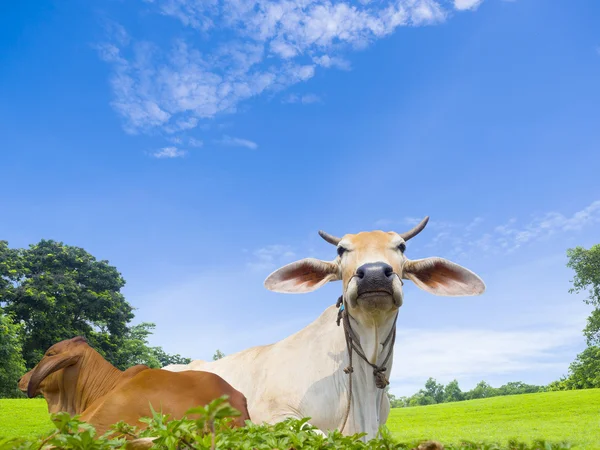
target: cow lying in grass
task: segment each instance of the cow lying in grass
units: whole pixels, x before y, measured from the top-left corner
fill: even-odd
[[[100,435],[105,433],[112,424],[122,421],[135,426],[144,427],[139,418],[152,416],[150,405],[157,411],[170,415],[170,419],[181,419],[189,408],[206,405],[217,398],[227,394],[230,405],[242,414],[233,420],[232,426],[245,426],[245,420],[250,420],[245,396],[217,375],[201,371],[172,372],[159,369],[152,369],[144,365],[137,365],[123,371],[114,367],[89,345],[82,336],[57,343],[49,348],[39,363],[19,380],[19,388],[31,398],[40,394],[47,400],[49,413],[66,412],[72,415],[80,414],[82,420],[93,425]]]

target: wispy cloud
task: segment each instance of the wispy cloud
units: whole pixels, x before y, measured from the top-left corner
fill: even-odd
[[[308,104],[319,103],[323,100],[316,94],[305,94],[303,95],[291,94],[282,101],[285,103],[295,103]]]
[[[534,215],[527,221],[520,221],[516,218],[508,219],[503,225],[496,225],[488,224],[483,217],[477,217],[469,222],[456,222],[440,221],[433,219],[428,224],[428,229],[435,230],[436,234],[424,246],[428,248],[436,248],[443,246],[450,249],[450,256],[456,256],[465,257],[476,251],[482,251],[494,254],[501,252],[512,252],[526,245],[547,239],[560,233],[579,231],[585,227],[600,223],[600,199],[571,215],[567,215],[557,212],[550,212]],[[404,226],[413,226],[422,219],[410,217],[399,221],[387,219],[381,219],[374,223],[376,227]]]
[[[219,140],[215,141],[216,143],[227,146],[246,147],[244,148],[254,149],[258,148],[258,144],[250,140],[225,135]]]
[[[275,269],[280,265],[290,262],[296,255],[291,246],[285,245],[269,245],[253,252],[253,259],[247,263],[247,267],[253,270],[260,270],[258,271]]]
[[[113,39],[97,47],[101,58],[112,66],[111,84],[113,92],[112,106],[124,120],[124,127],[130,134],[158,129],[166,133],[175,133],[199,126],[202,119],[211,118],[218,114],[235,112],[241,102],[269,91],[276,92],[313,77],[317,69],[335,68],[347,70],[351,67],[345,55],[349,51],[365,48],[375,41],[391,34],[399,27],[428,25],[443,22],[449,14],[440,0],[382,0],[377,2],[361,0],[306,0],[301,2],[254,0],[146,0],[150,10],[195,31],[203,41],[203,51],[199,50],[196,38],[180,38],[185,34],[177,30],[177,38],[165,40],[167,47],[131,36],[117,23],[107,27]],[[457,9],[475,8],[475,0],[457,0]]]
[[[181,150],[174,146],[164,147],[152,153],[152,157],[160,159],[167,158],[176,158],[183,157],[188,153],[184,150]]]
[[[454,0],[454,5],[455,9],[460,10],[475,10],[481,4],[483,0]]]
[[[196,139],[192,137],[188,139],[188,145],[192,147],[202,147],[204,144],[202,140],[200,140]]]

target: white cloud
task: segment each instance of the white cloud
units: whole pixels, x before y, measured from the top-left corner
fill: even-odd
[[[477,217],[469,222],[450,222],[431,219],[426,228],[436,231],[435,235],[424,244],[424,248],[433,248],[446,247],[451,257],[465,257],[477,252],[483,251],[487,254],[495,254],[511,252],[537,241],[542,241],[560,233],[577,232],[588,226],[600,223],[600,199],[569,216],[558,212],[550,212],[534,215],[528,222],[522,223],[516,218],[510,218],[502,225],[493,226],[489,224],[485,227],[485,218]],[[417,225],[422,218],[409,217],[399,221],[381,219],[375,222],[376,227],[387,227],[394,226],[398,228]]]
[[[321,99],[318,95],[314,94],[305,94],[303,95],[291,94],[284,99],[284,103],[300,103],[305,104],[320,103]]]
[[[164,147],[152,153],[152,156],[159,159],[166,158],[174,158],[183,157],[188,153],[184,150],[181,150],[174,146],[170,146],[168,147]]]
[[[258,144],[250,140],[225,135],[219,140],[215,141],[216,143],[227,146],[245,147],[253,150],[258,148]]]
[[[202,147],[204,144],[202,140],[199,140],[192,137],[191,136],[188,140],[188,145],[192,147]]]
[[[454,0],[454,5],[455,9],[460,10],[475,10],[481,4],[483,0]]]
[[[363,49],[375,41],[391,34],[399,27],[432,24],[444,21],[447,14],[436,0],[382,0],[377,2],[348,0],[332,2],[328,0],[304,0],[300,2],[284,0],[146,0],[151,10],[170,19],[175,19],[181,26],[197,30],[203,40],[201,52],[194,38],[165,40],[170,48],[131,38],[120,25],[107,27],[114,43],[106,43],[98,47],[100,55],[113,69],[110,82],[113,92],[112,106],[123,118],[126,131],[134,133],[158,129],[167,133],[174,133],[199,126],[202,119],[211,118],[218,114],[235,112],[241,102],[269,91],[278,91],[312,78],[317,67],[350,69],[344,53],[353,49]]]
[[[296,256],[291,247],[287,245],[269,245],[253,252],[254,259],[247,263],[247,267],[258,271],[276,269],[278,265],[282,265],[288,262]]]

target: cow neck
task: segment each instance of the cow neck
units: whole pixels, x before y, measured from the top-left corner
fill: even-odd
[[[91,348],[86,352],[81,364],[77,384],[77,394],[76,403],[77,413],[81,413],[95,401],[113,389],[119,381],[123,372],[116,368],[95,351]]]
[[[376,328],[373,345],[375,346],[370,359],[366,354],[360,343],[360,338],[353,328],[352,321],[359,325],[351,316],[345,303],[343,296],[340,296],[336,304],[339,309],[336,322],[339,327],[342,322],[344,330],[344,334],[348,355],[349,365],[343,370],[349,376],[349,380],[347,406],[340,432],[344,430],[350,412],[352,401],[352,373],[354,372],[353,357],[353,352],[373,369],[373,374],[376,387],[383,390],[389,385],[389,381],[388,376],[391,370],[391,360],[393,356],[393,349],[396,337],[396,324],[398,313],[397,311],[387,335],[383,341],[379,342],[379,334]],[[383,357],[382,363],[377,364],[381,357]]]

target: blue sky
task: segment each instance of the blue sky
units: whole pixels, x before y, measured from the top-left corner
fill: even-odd
[[[152,321],[158,325],[152,343],[193,358],[210,358],[217,347],[226,353],[279,340],[312,321],[339,296],[340,284],[330,284],[316,293],[293,296],[265,291],[262,280],[279,265],[308,256],[333,259],[335,250],[316,235],[319,228],[338,235],[373,229],[404,231],[418,218],[431,215],[429,227],[408,245],[408,257],[443,256],[481,274],[489,290],[477,298],[435,298],[406,283],[406,299],[400,315],[391,391],[401,395],[414,393],[430,375],[445,383],[456,377],[465,390],[484,378],[495,386],[511,380],[545,384],[561,376],[585,344],[581,332],[589,310],[579,297],[568,293],[572,273],[565,267],[567,247],[597,244],[600,228],[600,188],[597,177],[600,162],[600,32],[597,26],[600,4],[592,0],[576,2],[477,0],[304,0],[300,2],[233,0],[75,1],[12,2],[0,16],[0,133],[3,205],[0,215],[0,237],[16,248],[48,237],[81,247],[117,266],[127,281],[125,296],[137,308],[135,321]]]

